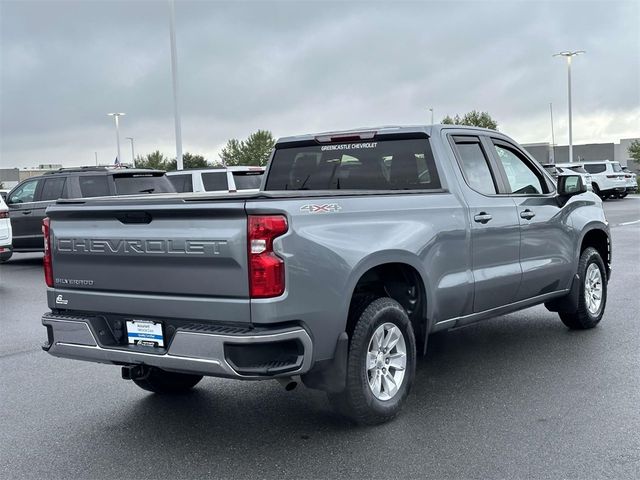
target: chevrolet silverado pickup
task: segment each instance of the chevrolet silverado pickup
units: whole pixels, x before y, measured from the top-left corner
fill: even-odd
[[[50,311],[41,318],[48,335],[43,348],[54,356],[119,365],[124,378],[153,393],[183,392],[193,387],[205,376],[252,380],[278,379],[290,390],[301,380],[307,387],[324,390],[337,410],[362,425],[386,422],[398,413],[414,381],[417,355],[426,352],[428,335],[543,303],[570,329],[592,329],[603,317],[611,268],[611,238],[600,198],[586,188],[580,175],[561,176],[557,184],[523,148],[501,132],[471,127],[436,125],[412,127],[387,127],[281,138],[277,143],[258,192],[230,194],[192,193],[59,200],[48,209],[43,225],[45,240],[44,270]]]

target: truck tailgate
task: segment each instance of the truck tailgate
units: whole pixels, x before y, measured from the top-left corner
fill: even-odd
[[[247,223],[243,200],[224,201],[216,203],[186,205],[180,201],[168,200],[167,202],[139,203],[133,201],[76,205],[72,204],[59,204],[51,207],[47,213],[51,220],[51,242],[54,288],[70,292],[83,292],[96,299],[98,293],[110,298],[115,313],[120,292],[124,302],[131,308],[131,298],[146,299],[147,308],[133,308],[140,311],[157,311],[150,304],[156,299],[162,305],[162,298],[171,298],[171,305],[180,305],[176,298],[191,299],[201,305],[201,309],[188,309],[198,317],[207,316],[213,319],[249,322],[246,231]],[[246,309],[232,309],[240,318],[217,318],[214,311],[207,314],[206,300],[217,300],[246,305]],[[86,301],[74,301],[67,304],[68,308],[86,308]],[[179,313],[164,311],[168,315]]]

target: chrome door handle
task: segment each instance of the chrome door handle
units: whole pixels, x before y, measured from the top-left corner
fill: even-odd
[[[520,213],[520,216],[521,218],[529,220],[535,217],[535,213],[528,209],[526,209]]]
[[[492,219],[492,215],[488,214],[485,212],[481,212],[481,213],[474,216],[474,221],[478,223],[486,224],[488,222]]]
[[[22,211],[22,214],[24,215],[28,215],[32,213],[32,211],[30,210],[26,210]]]

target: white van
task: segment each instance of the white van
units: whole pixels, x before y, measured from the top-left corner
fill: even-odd
[[[168,172],[166,174],[173,185],[177,192],[226,192],[249,191],[258,191],[264,175],[265,167],[241,166],[235,167],[185,170]]]
[[[0,263],[9,259],[12,255],[12,229],[9,216],[9,209],[1,196],[0,197]]]

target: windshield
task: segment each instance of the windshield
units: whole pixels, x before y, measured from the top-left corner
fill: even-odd
[[[403,190],[440,189],[440,182],[428,139],[408,139],[320,145],[276,149],[271,165],[265,190],[336,190],[341,189],[364,190]]]
[[[234,180],[236,186],[236,190],[260,189],[260,187],[264,172],[265,171],[258,170],[254,171],[244,171],[232,172]]]
[[[581,166],[571,166],[573,167],[569,167],[569,169],[575,172],[583,174],[589,173]]]
[[[176,191],[169,180],[164,174],[144,173],[133,173],[122,175],[114,175],[114,179],[117,195],[128,195],[146,193],[171,193]]]

